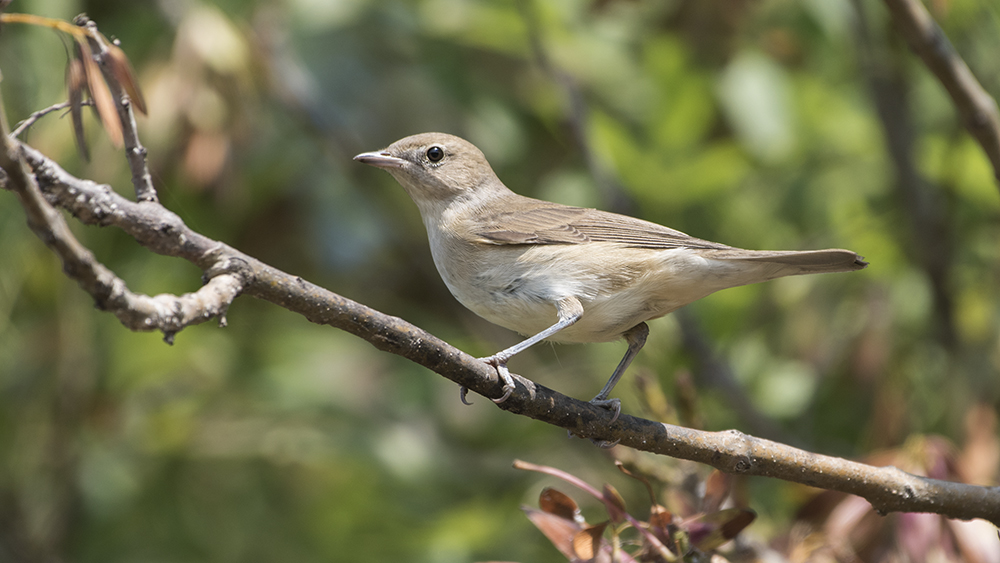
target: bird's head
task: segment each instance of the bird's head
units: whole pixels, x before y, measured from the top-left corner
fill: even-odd
[[[476,146],[458,137],[442,133],[424,133],[407,137],[397,141],[383,150],[358,154],[354,160],[386,170],[401,184],[422,211],[439,208],[457,199],[465,200],[487,197],[499,188],[505,190],[482,153]]]

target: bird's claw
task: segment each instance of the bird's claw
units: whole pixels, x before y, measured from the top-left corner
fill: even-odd
[[[598,397],[596,397],[588,402],[591,404],[607,409],[613,412],[613,416],[609,423],[615,422],[619,417],[621,409],[621,401],[617,398],[606,399]]]
[[[508,399],[515,389],[514,382],[505,364],[503,363],[495,366],[500,377],[504,381],[503,394],[500,398],[491,399],[494,403],[498,404],[502,403]]]
[[[506,365],[506,360],[495,355],[479,359],[489,365],[495,367],[501,380],[503,381],[503,394],[500,398],[491,399],[494,403],[498,404],[502,403],[508,399],[515,389],[514,381]]]
[[[464,386],[460,386],[460,399],[463,404],[469,406],[473,404],[472,402],[467,400],[467,396],[469,389]]]
[[[512,385],[509,386],[505,385],[503,389],[504,391],[503,395],[498,398],[490,398],[494,403],[498,404],[502,403],[507,400],[514,390],[516,388]]]

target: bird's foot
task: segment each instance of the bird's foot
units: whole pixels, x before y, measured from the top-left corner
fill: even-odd
[[[589,401],[590,404],[607,409],[613,412],[613,416],[610,422],[613,423],[618,419],[621,409],[621,401],[617,398],[606,399],[599,396]]]
[[[502,358],[495,355],[479,359],[485,363],[496,368],[499,376],[504,383],[503,388],[504,394],[500,397],[495,399],[491,399],[493,402],[498,404],[506,401],[515,389],[514,381],[506,365],[506,358]]]

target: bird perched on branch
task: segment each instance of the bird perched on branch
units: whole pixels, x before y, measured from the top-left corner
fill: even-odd
[[[516,387],[506,365],[512,356],[543,340],[568,343],[603,342],[624,338],[629,348],[605,386],[590,402],[619,413],[621,401],[608,395],[644,344],[648,333],[647,322],[719,290],[794,275],[850,271],[866,268],[867,264],[856,252],[839,249],[803,251],[761,251],[745,250],[696,238],[661,225],[623,215],[543,201],[515,194],[500,181],[479,149],[463,139],[443,133],[424,133],[400,139],[383,150],[359,154],[353,159],[389,171],[416,203],[427,231],[434,263],[448,289],[463,305],[485,319],[529,337],[522,342],[481,360],[495,367],[504,384],[504,394],[493,401],[504,402]]]

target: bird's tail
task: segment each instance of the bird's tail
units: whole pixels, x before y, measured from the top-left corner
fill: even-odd
[[[732,273],[732,279],[725,285],[732,286],[761,282],[785,276],[853,271],[865,268],[869,265],[861,256],[849,250],[833,249],[802,251],[756,251],[731,249],[715,251],[703,254],[704,257],[725,265],[719,273],[727,271]]]

